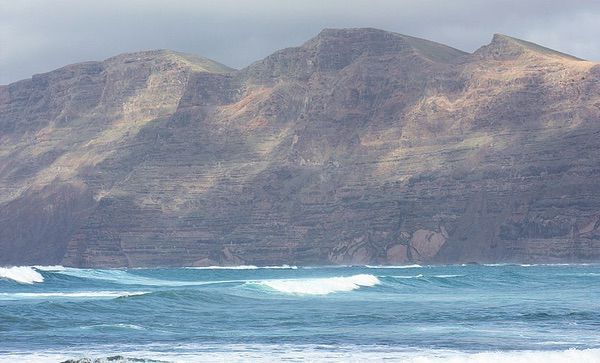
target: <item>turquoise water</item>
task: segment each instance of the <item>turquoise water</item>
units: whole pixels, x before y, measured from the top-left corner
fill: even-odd
[[[439,362],[446,361],[493,362],[497,361],[526,362],[600,362],[600,265],[467,265],[463,266],[345,267],[299,268],[286,266],[266,268],[247,266],[234,269],[206,268],[104,270],[43,267],[0,268],[0,361],[58,362],[68,358],[121,356],[168,361],[364,361]]]

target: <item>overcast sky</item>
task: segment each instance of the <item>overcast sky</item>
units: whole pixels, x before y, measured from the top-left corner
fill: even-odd
[[[203,0],[65,0],[0,0],[0,84],[5,84],[72,63],[88,60],[101,60],[120,53],[151,49],[165,48],[204,56],[236,68],[244,67],[278,49],[301,44],[324,28],[341,27],[372,27],[430,39],[470,52],[489,42],[493,33],[501,33],[532,41],[585,59],[600,60],[600,1],[594,0],[298,0]]]

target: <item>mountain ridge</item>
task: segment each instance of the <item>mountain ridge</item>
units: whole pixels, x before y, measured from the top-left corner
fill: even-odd
[[[456,52],[456,54],[469,55],[474,55],[480,50],[502,40],[508,40],[525,47],[531,47],[539,51],[555,55],[576,61],[593,62],[528,41],[499,33],[495,33],[489,43],[470,53],[437,42],[399,33],[387,31],[375,28],[325,28],[318,34],[301,45],[296,47],[285,48],[275,52],[271,55],[290,49],[306,47],[318,40],[320,36],[328,33],[337,34],[335,33],[362,32],[367,31],[400,38],[411,42],[424,42],[428,44],[440,46]],[[103,60],[92,60],[72,63],[56,69],[32,75],[34,77],[60,70],[64,68],[68,68],[81,65],[109,62],[121,58],[129,58],[138,56],[146,56],[154,54],[170,54],[175,56],[179,56],[185,59],[189,58],[212,63],[223,69],[219,71],[204,70],[209,73],[225,73],[239,71],[243,70],[252,66],[251,64],[238,70],[227,66],[214,60],[194,54],[165,49],[150,49],[121,53],[107,58]],[[8,84],[0,85],[0,87],[5,87],[9,85],[27,80],[32,78],[26,78]]]
[[[238,71],[209,60],[163,50],[120,55],[101,62],[81,63],[0,87],[0,264],[60,264],[76,266],[138,266],[319,264],[597,261],[600,257],[600,198],[593,181],[600,169],[597,153],[600,146],[592,136],[600,133],[600,67],[595,63],[575,60],[543,51],[542,56],[523,56],[523,44],[496,35],[487,48],[470,54],[433,42],[374,29],[327,29],[301,46],[283,49]],[[497,49],[509,50],[498,57]]]
[[[527,41],[502,34],[498,33],[494,34],[491,42],[475,51],[473,54],[478,54],[504,58],[520,56],[533,53],[550,58],[556,58],[573,61],[586,61],[586,60],[564,53]]]

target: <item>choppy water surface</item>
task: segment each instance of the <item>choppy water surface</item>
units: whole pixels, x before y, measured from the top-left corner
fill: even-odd
[[[307,268],[288,266],[260,268],[256,267],[104,270],[64,268],[60,266],[0,268],[0,362],[25,361],[59,362],[68,358],[97,358],[119,354],[126,357],[183,362],[210,361],[316,361],[483,362],[600,362],[600,265],[468,265],[462,266],[337,267]]]

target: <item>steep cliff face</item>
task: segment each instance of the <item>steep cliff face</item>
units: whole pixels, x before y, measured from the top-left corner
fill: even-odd
[[[164,266],[230,264],[306,264],[423,263],[525,261],[587,261],[600,259],[600,138],[600,66],[524,41],[500,35],[472,55],[429,41],[373,29],[326,30],[300,47],[284,49],[237,72],[208,60],[166,51],[137,53],[68,67],[0,88],[0,264],[62,264],[80,266]]]

